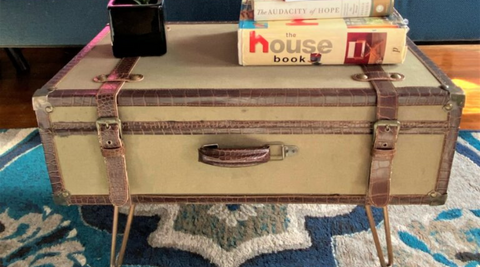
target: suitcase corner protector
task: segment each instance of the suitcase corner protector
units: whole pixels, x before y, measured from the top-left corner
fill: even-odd
[[[448,195],[447,193],[443,194],[435,191],[428,194],[430,199],[429,200],[429,205],[432,206],[440,206],[445,204],[448,197]]]
[[[66,191],[61,191],[54,194],[53,196],[53,200],[55,204],[65,206],[69,206],[71,202],[70,201],[70,196],[71,196],[70,192]]]

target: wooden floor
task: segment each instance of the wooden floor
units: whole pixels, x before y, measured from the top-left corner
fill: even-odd
[[[81,48],[33,48],[31,49],[23,49],[23,54],[30,64],[31,70],[29,74],[23,75],[18,75],[3,49],[0,49],[0,129],[18,128],[37,127],[35,115],[32,108],[31,99],[34,92],[41,87],[51,78],[67,63],[79,52]]]
[[[458,86],[463,89],[466,95],[466,103],[464,109],[460,128],[463,129],[476,130],[480,130],[480,45],[438,45],[434,46],[419,46]]]
[[[23,75],[18,75],[3,50],[0,50],[0,129],[33,127],[37,126],[31,103],[31,98],[35,90],[39,88],[44,84],[70,60],[82,48],[30,48],[23,50],[23,54],[30,64],[31,70],[29,74]],[[455,83],[464,89],[467,95],[467,102],[462,119],[461,129],[480,129],[480,45],[437,45],[435,46],[424,46],[420,47],[447,75],[453,79]]]

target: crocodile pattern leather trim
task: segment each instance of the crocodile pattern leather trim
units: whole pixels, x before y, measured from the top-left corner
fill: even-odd
[[[253,166],[268,162],[270,159],[270,150],[268,146],[263,147],[259,148],[240,148],[236,149],[230,148],[222,148],[206,146],[198,149],[199,155],[199,162],[219,167],[227,167],[231,168],[238,167],[246,167]]]
[[[352,107],[357,106],[376,106],[376,94],[374,90],[370,89],[349,88],[335,89],[238,89],[226,90],[202,88],[200,89],[150,89],[146,90],[140,89],[122,89],[118,96],[118,106],[243,106],[317,106],[321,107],[336,106]],[[448,92],[436,87],[429,88],[425,87],[398,87],[398,102],[400,106],[445,105],[449,99]],[[84,106],[96,106],[95,98],[96,90],[56,90],[49,95],[49,102],[55,107]]]
[[[244,203],[301,203],[336,204],[345,204],[364,205],[370,203],[365,203],[365,195],[203,195],[199,196],[195,195],[131,195],[132,203],[155,203],[159,204],[174,203],[233,203],[237,204]],[[430,204],[432,200],[430,196],[426,195],[391,195],[389,204],[394,205],[417,205]],[[70,197],[70,204],[77,205],[111,205],[108,195],[74,195]]]
[[[125,152],[121,131],[122,126],[119,122],[117,100],[117,95],[124,83],[125,82],[111,81],[124,74],[129,74],[135,65],[139,58],[123,58],[118,64],[108,77],[108,81],[103,84],[99,89],[96,95],[97,103],[97,111],[98,117],[97,126],[100,148],[105,161],[109,186],[109,194],[111,203],[115,206],[122,206],[130,202],[128,177],[126,165]]]
[[[384,76],[384,72],[383,68],[379,65],[366,66],[362,66],[364,71],[372,80],[370,81],[372,85],[375,90],[377,96],[376,101],[377,110],[376,115],[377,120],[392,120],[398,118],[398,96],[395,87],[391,81],[380,80],[376,80],[376,78],[380,78]]]
[[[448,121],[449,125],[449,131],[446,133],[440,165],[435,191],[441,194],[445,194],[447,191],[455,152],[456,140],[457,140],[460,122],[464,101],[459,105],[455,104],[453,108],[450,112]],[[453,83],[420,49],[409,39],[407,41],[411,51],[429,70],[441,84],[447,86],[445,91],[449,93],[449,99],[454,96],[463,96],[462,90]]]
[[[372,157],[367,197],[372,205],[378,207],[383,207],[388,205],[390,196],[390,184],[393,159],[396,151],[395,148],[399,132],[399,125],[395,126],[386,125],[380,125],[374,129],[373,149],[371,153]],[[374,79],[377,77],[382,77],[384,72],[380,65],[375,65],[371,66],[361,66],[366,74],[372,78],[371,83],[377,94],[377,102],[376,117],[378,122],[384,120],[390,122],[395,121],[398,117],[398,98],[395,87],[391,81],[379,80]]]
[[[392,163],[396,152],[395,147],[398,136],[398,127],[392,128],[388,128],[384,126],[378,126],[375,133],[374,145],[372,151],[372,159],[369,183],[368,195],[372,204],[378,207],[384,207],[389,203],[390,191],[390,181],[392,170]]]
[[[58,163],[59,163],[57,155],[58,155],[54,141],[54,134],[47,130],[39,129],[39,133],[42,141],[46,163],[50,181],[51,183],[53,194],[55,195],[65,190],[65,188],[60,169]]]
[[[453,158],[455,153],[456,142],[458,135],[459,128],[462,110],[463,108],[459,107],[451,111],[449,115],[449,122],[450,126],[448,131],[445,136],[443,149],[442,156],[440,164],[436,186],[436,190],[435,191],[441,194],[446,194],[453,162]]]
[[[181,122],[159,121],[152,122],[147,121],[143,122],[122,122],[123,133],[126,135],[200,135],[233,134],[339,134],[343,135],[348,134],[372,134],[373,123],[362,121],[187,121]],[[446,121],[404,121],[400,130],[400,134],[444,134],[449,131],[449,127]],[[52,125],[51,131],[60,136],[79,135],[88,135],[97,134],[95,123],[87,122],[57,122]]]
[[[117,96],[121,88],[125,82],[121,81],[111,81],[109,80],[114,80],[123,75],[129,74],[134,67],[137,62],[139,58],[137,56],[132,58],[123,58],[118,64],[115,68],[108,76],[108,82],[104,83],[100,88],[96,94],[96,101],[98,109],[98,118],[113,117],[118,117],[118,111]]]

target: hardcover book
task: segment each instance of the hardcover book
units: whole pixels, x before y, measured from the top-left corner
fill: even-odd
[[[348,18],[342,19],[332,19],[273,21],[253,21],[253,9],[250,0],[243,0],[238,33],[238,49],[240,65],[296,65],[349,64],[398,64],[403,62],[407,53],[406,38],[408,30],[407,21],[396,11],[387,17]]]
[[[333,18],[363,17],[382,16],[387,16],[393,14],[394,5],[393,0],[322,0],[300,1],[268,0],[255,0],[253,4],[255,12],[254,16],[255,20],[279,20],[302,19]]]

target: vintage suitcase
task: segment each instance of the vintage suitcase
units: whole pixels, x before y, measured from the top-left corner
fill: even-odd
[[[107,27],[61,71],[34,95],[33,103],[37,116],[55,200],[62,204],[83,205],[112,204],[118,206],[139,203],[208,203],[213,202],[236,203],[252,202],[275,203],[344,203],[371,206],[385,207],[389,204],[422,204],[437,205],[445,203],[451,167],[464,98],[463,93],[410,41],[406,62],[401,65],[341,66],[243,67],[238,65],[236,24],[174,24],[169,26],[167,55],[159,57],[115,59],[112,55],[109,32]],[[382,265],[387,265],[379,249]]]

